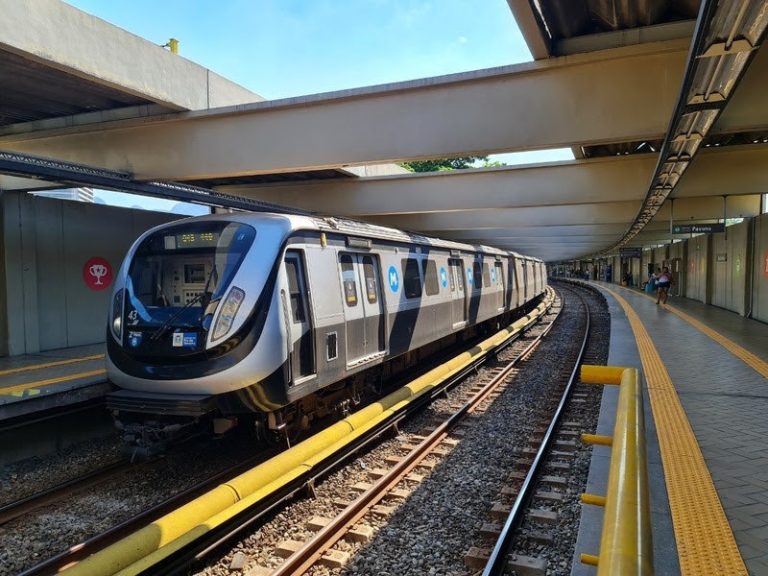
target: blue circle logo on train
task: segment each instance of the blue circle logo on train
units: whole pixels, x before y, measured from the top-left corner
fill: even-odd
[[[390,266],[388,270],[388,280],[389,286],[392,292],[397,292],[399,288],[399,276],[397,270],[394,266]]]
[[[442,267],[440,269],[440,281],[443,288],[446,288],[448,284],[448,280],[446,268]]]
[[[491,268],[491,282],[495,284],[496,282],[496,274],[495,267],[493,268]]]

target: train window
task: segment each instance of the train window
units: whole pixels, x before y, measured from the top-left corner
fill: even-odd
[[[491,278],[489,265],[485,262],[483,265],[483,285],[488,288],[491,284]]]
[[[372,257],[368,256],[362,256],[362,262],[365,281],[367,301],[372,304],[376,303],[378,299],[378,288],[376,280],[376,275],[374,267],[374,261]]]
[[[327,336],[327,360],[330,361],[335,359],[338,357],[337,336],[337,332],[333,332],[331,333],[327,333],[326,338]]]
[[[479,290],[482,286],[482,268],[480,262],[473,262],[473,288]]]
[[[288,281],[288,285],[293,319],[294,323],[302,323],[306,321],[305,313],[305,309],[302,292],[299,283],[299,273],[298,268],[299,264],[298,255],[292,255],[288,254],[285,259],[285,268]]]
[[[453,273],[449,275],[451,283],[451,290],[454,291],[454,281],[459,292],[464,292],[464,286],[463,261],[459,259],[449,259],[449,265],[455,274],[455,279]]]
[[[347,306],[354,307],[358,304],[357,289],[355,275],[355,271],[352,258],[350,255],[341,255],[340,259],[344,296]]]
[[[416,298],[421,296],[422,292],[422,287],[419,269],[418,260],[410,258],[401,260],[401,265],[404,279],[403,284],[404,293],[407,298]]]
[[[424,278],[425,290],[427,295],[435,295],[439,293],[439,284],[435,260],[422,260],[422,267]]]

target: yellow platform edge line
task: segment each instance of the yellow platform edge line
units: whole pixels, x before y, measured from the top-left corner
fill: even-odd
[[[749,576],[697,441],[670,377],[642,321],[625,299],[613,290],[604,288],[615,297],[626,313],[637,341],[648,389],[654,420],[656,425],[682,575],[687,576],[714,575]]]
[[[106,356],[103,354],[97,354],[88,356],[69,359],[40,364],[18,367],[19,368],[8,369],[0,371],[0,376],[4,376],[23,372],[65,365],[94,360],[102,359]]]
[[[105,368],[96,370],[48,379],[18,385],[5,388],[0,388],[0,396],[5,395],[10,395],[32,389],[39,388],[51,385],[74,380],[96,376],[102,376],[106,374]]]
[[[661,305],[700,331],[725,348],[734,355],[752,368],[762,376],[768,379],[768,363],[732,340],[722,335],[694,317],[684,312],[673,305],[668,303]],[[642,292],[641,295],[655,302],[655,299],[651,296]]]

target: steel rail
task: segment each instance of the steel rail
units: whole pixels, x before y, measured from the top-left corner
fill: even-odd
[[[117,541],[126,535],[131,533],[144,524],[153,520],[193,499],[210,488],[223,480],[239,473],[243,470],[253,466],[255,462],[264,457],[264,453],[219,473],[212,477],[173,496],[133,517],[126,520],[102,533],[85,540],[21,572],[16,576],[48,576],[56,574],[91,554],[96,550],[101,549]]]
[[[507,347],[540,320],[540,315],[537,319],[518,333],[512,334],[495,348],[477,358],[433,390],[410,403],[406,408],[354,440],[343,453],[332,455],[317,464],[309,471],[296,477],[255,506],[236,515],[197,539],[185,545],[142,573],[188,574],[190,562],[199,561],[216,549],[230,541],[293,496],[312,487],[317,479],[328,474],[363,448],[375,441],[382,435],[396,428],[401,421],[416,413],[433,400],[474,372],[493,354]]]
[[[80,476],[51,487],[39,492],[9,503],[0,507],[0,526],[5,524],[36,509],[102,483],[122,472],[130,466],[128,460],[118,460],[96,470],[91,471]]]
[[[572,387],[578,378],[580,366],[584,356],[591,328],[591,322],[589,308],[582,295],[577,293],[584,307],[586,314],[585,329],[577,358],[565,389],[536,455],[510,511],[509,515],[496,542],[481,576],[499,576],[504,573],[509,549],[516,530],[522,519],[523,513],[532,496],[534,484],[538,476],[556,428],[565,409]]]
[[[302,575],[322,557],[324,553],[332,547],[362,518],[407,476],[427,456],[447,437],[450,432],[465,416],[469,414],[509,377],[510,373],[519,363],[530,355],[549,332],[562,311],[562,307],[557,315],[542,333],[532,342],[497,375],[459,409],[437,428],[414,449],[330,523],[322,529],[298,551],[287,559],[273,574],[274,576]]]
[[[285,483],[283,487],[268,495],[256,505],[236,514],[199,537],[181,546],[148,568],[145,573],[160,574],[186,573],[190,562],[199,559],[213,549],[232,538],[279,505],[299,492],[313,486],[316,479],[324,475],[348,459],[360,449],[375,440],[384,433],[396,427],[399,422],[419,410],[433,399],[473,372],[494,353],[507,346],[540,320],[543,313],[517,332],[511,334],[494,347],[479,355],[458,371],[446,378],[445,382],[412,401],[407,407],[382,423],[351,441],[343,453],[330,455],[307,472]],[[233,474],[232,470],[228,470],[205,482],[205,486],[200,484],[105,532],[72,547],[43,562],[24,571],[18,576],[36,576],[56,574],[137,530],[148,522],[154,521],[197,497]],[[253,461],[237,467],[247,468],[253,466]]]

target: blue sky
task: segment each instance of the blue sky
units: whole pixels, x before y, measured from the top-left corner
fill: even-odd
[[[180,54],[244,86],[268,99],[275,99],[442,75],[530,61],[531,56],[505,0],[218,0],[69,0],[72,5],[160,45],[173,36],[180,41]],[[569,150],[532,152],[510,155],[496,155],[492,158],[511,164],[573,159]]]

